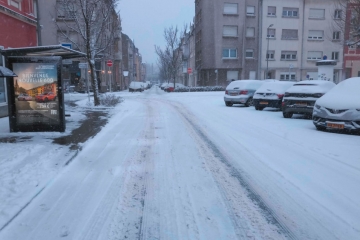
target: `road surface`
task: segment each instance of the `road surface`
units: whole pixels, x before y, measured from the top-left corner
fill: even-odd
[[[259,111],[241,106],[225,107],[221,93],[165,93],[158,88],[154,87],[142,93],[123,94],[125,101],[117,107],[118,111],[100,133],[85,144],[82,151],[20,215],[0,232],[0,239],[32,239],[36,240],[63,239],[89,240],[94,239],[273,239],[360,239],[360,159],[359,154],[360,136],[329,133],[316,131],[310,120],[300,118],[283,120],[281,113],[273,110]]]

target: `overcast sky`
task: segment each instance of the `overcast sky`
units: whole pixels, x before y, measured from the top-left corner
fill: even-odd
[[[122,31],[135,41],[135,45],[139,50],[143,57],[143,62],[156,64],[157,58],[154,49],[154,44],[163,47],[165,44],[163,34],[164,28],[172,26],[178,26],[181,30],[185,24],[189,25],[192,21],[194,16],[195,8],[194,0],[119,0],[119,6],[120,14],[122,21]]]

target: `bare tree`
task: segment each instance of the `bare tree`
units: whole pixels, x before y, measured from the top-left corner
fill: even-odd
[[[94,106],[100,105],[97,75],[95,68],[95,58],[103,58],[109,48],[113,43],[115,38],[120,30],[120,20],[115,10],[118,0],[57,0],[57,6],[58,16],[63,16],[62,20],[56,22],[59,31],[63,38],[67,39],[69,41],[77,48],[85,52],[90,72],[91,85],[94,95]]]
[[[348,45],[354,45],[360,42],[360,0],[335,0],[335,10],[333,14],[333,20],[331,24],[332,31],[330,31],[334,34],[334,32],[340,32],[343,37],[344,35],[344,43]],[[335,38],[335,36],[330,36],[331,40]]]
[[[176,80],[178,72],[182,65],[182,53],[181,55],[183,41],[181,39],[185,34],[187,30],[186,24],[181,32],[176,25],[176,27],[172,26],[164,29],[164,36],[166,45],[164,49],[158,46],[155,46],[155,51],[158,56],[158,60],[161,76],[166,77],[168,81],[173,82],[175,87]]]

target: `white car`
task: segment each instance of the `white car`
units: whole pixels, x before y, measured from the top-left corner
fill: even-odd
[[[360,77],[353,77],[345,80],[341,82],[333,88],[323,96],[316,101],[315,106],[313,112],[313,122],[317,129],[322,130],[341,130],[356,131],[360,132]]]
[[[253,97],[253,103],[256,110],[262,110],[266,107],[279,108],[281,109],[282,100],[284,96],[286,90],[293,86],[296,82],[286,81],[279,81],[277,82],[268,82],[263,84],[255,93]]]
[[[253,106],[253,96],[256,90],[260,88],[264,83],[269,82],[275,82],[279,80],[235,80],[230,83],[226,88],[225,94],[224,97],[224,101],[226,106],[231,106],[234,104],[244,104],[246,107]]]
[[[291,118],[294,113],[312,115],[314,106],[316,100],[322,96],[335,86],[335,83],[329,81],[321,80],[306,80],[304,81],[296,82],[293,86],[286,90],[285,94],[283,98],[282,104],[283,118]]]
[[[142,82],[132,81],[130,84],[129,88],[129,92],[140,92],[144,91],[144,83]]]

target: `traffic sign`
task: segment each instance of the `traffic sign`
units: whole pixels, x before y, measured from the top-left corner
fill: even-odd
[[[84,69],[88,68],[88,63],[79,63],[78,66],[80,68],[84,68]]]
[[[113,64],[112,60],[108,60],[107,62],[107,66],[111,67]]]
[[[187,71],[188,74],[191,74],[192,72],[192,68],[188,68]]]

